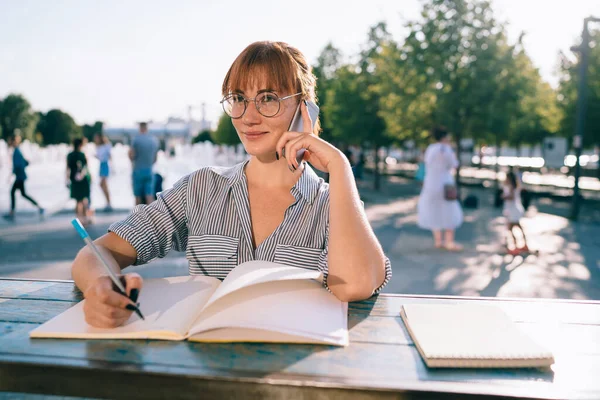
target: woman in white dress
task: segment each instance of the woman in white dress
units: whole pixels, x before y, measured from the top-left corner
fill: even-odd
[[[454,184],[453,170],[458,166],[458,161],[451,146],[447,130],[442,127],[434,128],[433,135],[437,142],[429,145],[424,156],[426,174],[418,203],[418,225],[433,232],[435,248],[443,248],[453,251],[462,250],[462,246],[456,243],[454,239],[454,231],[462,224],[463,218],[462,210],[458,200],[445,200],[444,186],[448,184]]]

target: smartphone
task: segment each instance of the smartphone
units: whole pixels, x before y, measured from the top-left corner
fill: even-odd
[[[297,132],[304,132],[303,119],[302,120],[301,107],[300,109],[302,103],[300,102],[296,110],[288,131]],[[319,114],[319,108],[314,102],[310,101],[305,101],[312,123],[311,132],[313,131]],[[303,158],[306,149],[300,149],[297,153],[296,158],[298,165],[299,165]]]

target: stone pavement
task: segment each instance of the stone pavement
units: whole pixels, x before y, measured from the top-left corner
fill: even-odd
[[[545,207],[547,211],[554,212],[560,209],[560,203],[539,204],[536,199],[523,222],[532,248],[539,249],[539,254],[525,257],[504,255],[502,250],[503,220],[500,210],[492,207],[491,191],[479,188],[467,188],[465,192],[476,194],[480,200],[480,208],[473,210],[465,210],[465,222],[457,232],[457,240],[466,245],[463,252],[455,253],[434,249],[430,233],[416,226],[416,204],[419,189],[412,180],[399,177],[387,177],[380,192],[372,191],[372,181],[359,182],[368,217],[393,267],[393,279],[383,291],[389,293],[562,298],[577,299],[600,299],[600,224],[579,222],[574,223],[560,216],[538,211]],[[83,244],[70,224],[72,216],[69,210],[60,211],[41,220],[32,210],[20,213],[14,224],[0,220],[0,276],[35,278],[70,279],[70,263]],[[145,277],[155,277],[187,274],[187,262],[181,253],[171,252],[168,257],[145,266],[129,267]],[[114,213],[97,215],[96,223],[88,228],[92,238],[103,234],[110,223],[124,217],[128,210],[122,209]]]
[[[385,291],[397,293],[518,297],[535,297],[581,299],[600,299],[600,224],[579,222],[574,223],[563,217],[539,211],[538,207],[557,214],[563,203],[544,201],[541,206],[535,199],[522,222],[532,249],[539,249],[539,254],[524,257],[505,255],[503,249],[504,220],[500,210],[493,207],[492,191],[479,188],[465,188],[463,195],[474,194],[479,198],[479,208],[474,210],[465,209],[465,221],[456,234],[457,240],[465,245],[465,251],[458,253],[435,249],[430,233],[417,227],[416,205],[419,190],[414,181],[399,177],[389,177],[379,193],[363,189],[367,184],[360,184],[367,204],[367,215],[393,266],[394,275],[392,281]]]

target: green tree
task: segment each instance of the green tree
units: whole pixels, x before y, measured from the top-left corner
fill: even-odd
[[[330,81],[323,106],[325,118],[325,127],[338,144],[351,145],[358,145],[375,150],[374,186],[377,191],[380,186],[380,178],[379,161],[377,149],[390,143],[389,137],[386,136],[385,122],[380,115],[380,97],[377,87],[380,77],[376,72],[377,65],[375,61],[382,49],[390,39],[385,23],[380,23],[370,28],[367,42],[360,55],[357,65],[345,65],[337,68]]]
[[[99,121],[96,121],[95,123],[91,125],[87,124],[82,125],[81,127],[81,131],[84,137],[85,137],[90,141],[92,141],[94,136],[99,133],[102,133],[103,129],[103,122]]]
[[[583,145],[586,147],[595,146],[600,146],[600,34],[600,30],[596,29],[590,31],[590,50],[588,58],[587,85],[587,103],[586,116],[584,126],[584,141]],[[561,73],[558,91],[559,106],[563,111],[563,116],[560,123],[560,133],[566,137],[573,138],[575,131],[575,127],[577,96],[577,90],[579,83],[579,66],[578,61],[572,61],[563,55],[561,58],[561,64],[560,71]]]
[[[208,141],[212,143],[213,141],[212,137],[212,133],[210,130],[206,129],[201,131],[192,139],[192,144],[196,143]]]
[[[16,94],[10,94],[1,102],[0,113],[0,125],[3,137],[6,138],[18,132],[25,139],[34,140],[35,129],[37,122],[37,117],[30,104],[22,95]]]
[[[69,143],[74,138],[81,135],[81,127],[77,125],[73,119],[69,114],[57,109],[54,109],[49,111],[42,117],[38,125],[38,129],[42,136],[45,145],[64,143]]]
[[[504,113],[494,109],[493,100],[498,89],[497,78],[502,66],[498,62],[507,48],[505,28],[494,19],[490,2],[486,0],[432,0],[424,4],[420,20],[409,23],[410,32],[402,48],[404,54],[403,58],[410,67],[408,71],[414,69],[417,76],[424,77],[429,88],[435,95],[435,104],[432,111],[432,119],[437,124],[447,125],[459,144],[462,137],[469,137],[477,140],[489,136],[490,120],[493,114],[497,119],[508,117]]]
[[[236,145],[240,143],[238,135],[233,125],[230,117],[226,114],[222,114],[222,115],[219,119],[217,129],[213,132],[211,134],[212,139],[215,144],[224,145]]]
[[[407,140],[412,140],[418,145],[424,144],[427,140],[433,123],[432,116],[436,100],[435,91],[429,83],[424,69],[416,68],[414,64],[406,62],[406,55],[394,41],[383,46],[380,55],[375,60],[377,73],[381,76],[376,87],[380,97],[380,109],[379,114],[385,122],[387,135],[391,137],[395,142],[401,143]]]
[[[322,132],[321,136],[326,140],[331,140],[332,136],[327,127],[327,114],[323,111],[322,107],[327,101],[327,94],[331,87],[336,77],[336,72],[341,66],[342,53],[334,47],[332,43],[328,43],[322,51],[318,58],[316,63],[313,67],[313,74],[315,75],[317,82],[317,92],[319,103],[321,110],[319,118],[321,124]]]

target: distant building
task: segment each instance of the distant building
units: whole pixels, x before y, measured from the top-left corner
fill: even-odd
[[[211,125],[210,121],[205,120],[199,121],[191,120],[187,121],[181,118],[174,117],[170,117],[166,122],[160,122],[148,121],[148,134],[157,137],[161,144],[163,150],[178,144],[190,143],[192,138],[198,134],[201,130],[210,129]],[[113,142],[118,142],[126,144],[130,144],[134,137],[140,131],[136,125],[135,127],[105,127],[103,130],[104,134]]]

